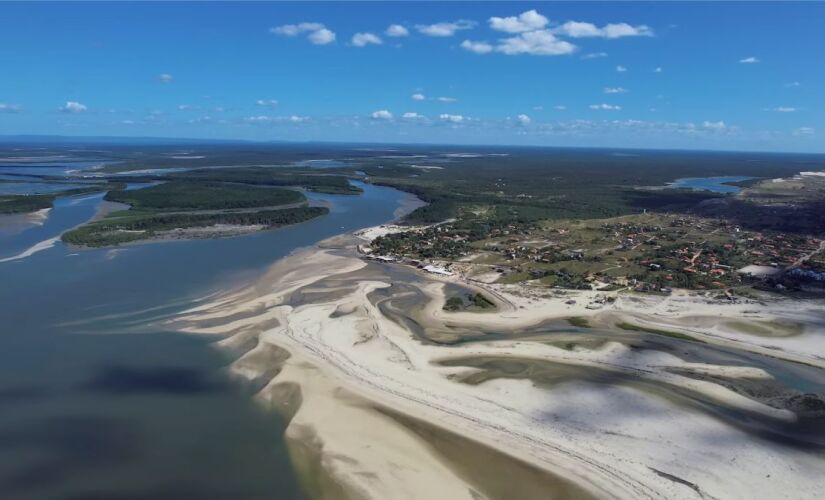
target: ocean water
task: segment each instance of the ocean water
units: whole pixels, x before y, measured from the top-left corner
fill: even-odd
[[[389,188],[362,185],[362,196],[342,196],[308,193],[314,202],[330,205],[330,215],[300,225],[229,239],[162,242],[111,249],[77,250],[58,242],[24,258],[0,262],[0,499],[140,498],[167,499],[193,498],[302,499],[282,440],[283,425],[278,416],[258,409],[243,388],[226,377],[223,370],[229,360],[209,344],[217,339],[146,328],[147,323],[191,305],[192,301],[255,277],[280,257],[334,235],[391,220],[409,196]],[[102,197],[98,194],[59,199],[44,224],[13,235],[0,235],[0,260],[16,256],[93,216]]]

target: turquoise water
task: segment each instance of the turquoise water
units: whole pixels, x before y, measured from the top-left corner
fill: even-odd
[[[283,424],[276,415],[260,412],[243,388],[229,381],[222,371],[228,360],[209,344],[213,339],[145,328],[148,322],[186,307],[191,301],[258,275],[281,256],[336,234],[388,221],[409,196],[388,188],[363,185],[362,196],[308,195],[316,202],[330,204],[330,215],[300,225],[229,239],[162,242],[114,249],[75,250],[60,243],[20,260],[0,263],[0,498],[31,499],[95,498],[204,499],[301,499],[282,441]],[[0,259],[13,256],[90,218],[101,200],[101,195],[59,199],[44,225],[11,235],[0,235]]]
[[[709,191],[719,193],[734,193],[740,191],[740,187],[730,185],[724,183],[737,182],[754,178],[746,176],[721,176],[717,177],[693,178],[686,178],[678,179],[667,186],[673,188],[691,189],[701,191]]]

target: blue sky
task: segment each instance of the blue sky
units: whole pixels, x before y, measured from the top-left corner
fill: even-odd
[[[105,135],[315,141],[414,142],[718,149],[825,152],[825,37],[822,33],[825,3],[690,3],[596,2],[322,3],[4,3],[0,3],[0,68],[0,134]]]

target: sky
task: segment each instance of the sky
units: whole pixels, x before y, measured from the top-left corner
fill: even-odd
[[[32,134],[171,137],[298,141],[334,141],[657,148],[825,152],[825,37],[822,30],[825,3],[460,2],[132,3],[0,3],[0,135]]]

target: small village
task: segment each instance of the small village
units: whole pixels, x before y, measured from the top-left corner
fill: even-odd
[[[821,239],[792,234],[746,230],[728,221],[683,215],[641,214],[607,220],[555,221],[532,225],[508,224],[484,229],[452,223],[412,228],[375,238],[370,245],[360,247],[361,253],[373,259],[408,264],[434,274],[448,275],[456,273],[469,277],[482,274],[489,282],[509,283],[528,282],[553,288],[612,290],[623,288],[648,293],[668,293],[674,288],[706,290],[754,286],[779,290],[795,286],[787,280],[822,282],[821,257],[825,242]]]

